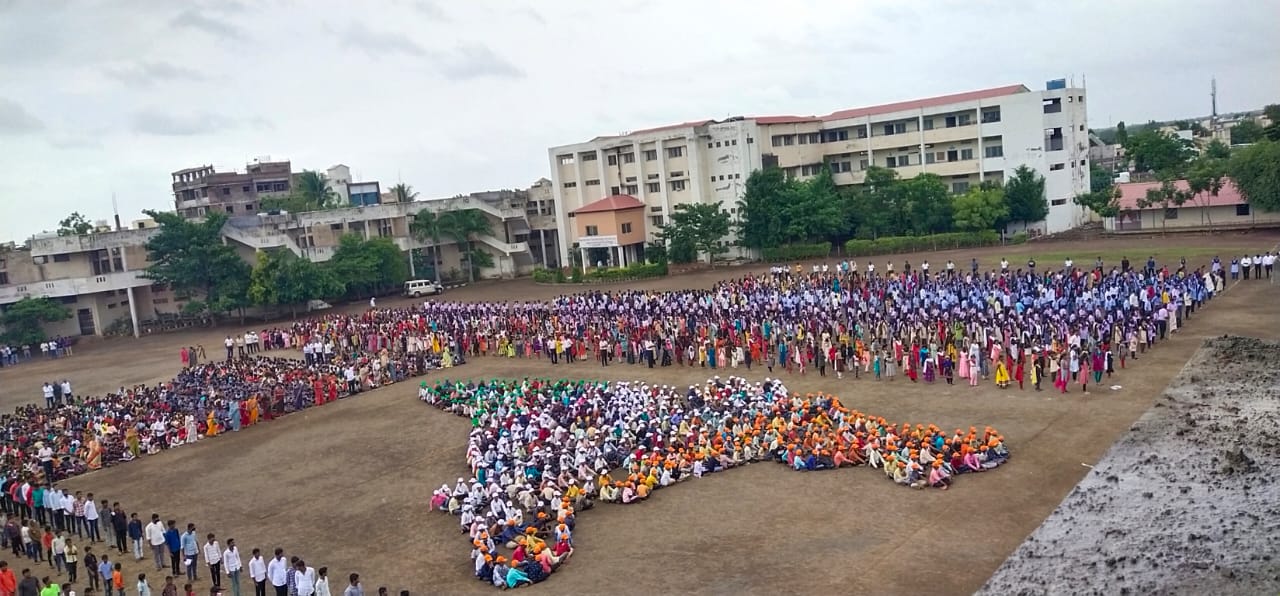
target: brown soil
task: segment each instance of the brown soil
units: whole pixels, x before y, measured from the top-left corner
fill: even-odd
[[[850,406],[891,419],[938,423],[942,428],[992,424],[1002,432],[1015,455],[1011,463],[990,474],[961,477],[951,491],[909,491],[864,468],[801,476],[775,465],[756,465],[666,489],[645,504],[630,507],[602,506],[581,514],[573,563],[530,593],[557,591],[587,594],[654,589],[695,593],[831,593],[855,585],[870,593],[972,593],[1051,512],[1110,446],[1149,405],[1205,337],[1225,333],[1276,336],[1280,305],[1264,282],[1237,285],[1190,321],[1189,326],[1113,379],[1124,388],[1080,394],[930,386],[811,376],[786,378],[792,391],[832,391]],[[144,515],[153,511],[236,540],[242,549],[283,547],[315,566],[329,565],[336,591],[349,571],[361,572],[371,593],[378,585],[439,593],[492,593],[471,578],[467,544],[454,518],[426,511],[430,490],[465,473],[464,446],[468,423],[423,405],[410,385],[394,386],[68,481],[65,486],[122,502]],[[78,392],[98,393],[125,384],[159,381],[175,373],[179,346],[203,343],[213,353],[225,330],[84,343],[72,359],[0,370],[0,408],[37,400],[44,379],[70,377]],[[460,377],[539,376],[646,380],[687,384],[706,380],[705,370],[579,364],[552,367],[542,362],[481,358],[450,372]],[[1197,238],[1168,240],[1098,239],[1085,244],[1043,243],[1008,248],[893,257],[963,264],[974,254],[986,262],[1041,252],[1081,251],[1133,249],[1135,263],[1150,246],[1185,246]],[[447,299],[540,299],[571,291],[522,281],[478,284],[445,294]],[[739,266],[626,286],[659,289],[705,286],[715,279],[743,275]],[[1276,245],[1277,236],[1253,235],[1204,237],[1202,244],[1260,250]],[[755,380],[767,375],[758,370],[737,372]]]

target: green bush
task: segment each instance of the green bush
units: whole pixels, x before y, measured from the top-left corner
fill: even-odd
[[[1025,232],[1017,232],[1009,239],[1009,243],[1014,245],[1021,244],[1025,244],[1028,239],[1028,234]]]
[[[559,277],[563,277],[563,273],[557,270],[553,270],[544,268],[537,268],[533,270],[532,276],[534,281],[538,283],[555,283],[558,275]]]
[[[768,262],[791,261],[826,257],[830,255],[831,249],[831,242],[826,242],[815,244],[794,244],[762,249],[763,260]]]
[[[970,248],[996,245],[1000,243],[1000,234],[990,230],[978,232],[955,232],[921,236],[891,236],[881,237],[874,240],[864,240],[856,239],[846,242],[845,249],[846,256],[861,256]]]

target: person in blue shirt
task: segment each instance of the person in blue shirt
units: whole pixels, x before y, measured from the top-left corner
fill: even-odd
[[[112,573],[114,569],[114,564],[110,561],[108,556],[104,554],[98,567],[97,572],[102,579],[102,583],[106,596],[112,596],[113,592],[112,583]]]
[[[186,574],[188,581],[197,581],[198,577],[196,572],[197,568],[196,562],[199,549],[195,524],[187,524],[187,531],[180,536],[180,541],[182,557],[185,561],[186,569]]]
[[[181,553],[181,539],[180,534],[176,527],[176,520],[167,520],[167,528],[164,534],[165,538],[165,543],[170,555],[171,571],[171,575],[178,576],[180,572],[179,562]]]
[[[132,545],[134,555],[136,560],[141,560],[143,556],[142,538],[143,534],[143,526],[136,513],[131,513],[127,528],[127,533]]]

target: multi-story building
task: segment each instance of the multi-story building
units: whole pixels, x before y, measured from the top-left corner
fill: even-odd
[[[231,215],[252,214],[259,210],[261,198],[286,195],[292,189],[292,171],[290,161],[277,162],[266,160],[247,164],[245,173],[231,172],[217,172],[211,164],[180,170],[171,174],[175,208],[180,215],[190,218],[202,217],[213,210]]]
[[[1045,177],[1049,216],[1031,227],[1050,233],[1065,230],[1085,222],[1084,211],[1070,200],[1076,193],[1089,191],[1086,91],[1050,80],[1042,92],[1017,85],[834,112],[823,116],[779,116],[735,117],[723,121],[703,120],[603,137],[548,149],[552,187],[557,208],[562,261],[574,245],[582,246],[588,230],[576,224],[574,212],[606,198],[627,194],[645,204],[644,238],[652,240],[678,203],[721,202],[732,214],[752,170],[775,165],[798,179],[816,175],[826,164],[839,185],[861,184],[870,165],[894,169],[904,179],[923,173],[940,175],[957,194],[984,181],[1001,182],[1017,167],[1026,165]],[[594,248],[609,245],[608,238],[588,241]]]

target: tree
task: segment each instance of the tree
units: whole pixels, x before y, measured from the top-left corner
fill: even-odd
[[[294,318],[297,314],[297,307],[312,300],[335,297],[342,294],[344,290],[343,284],[335,277],[331,269],[316,264],[307,259],[301,258],[286,250],[260,251],[257,256],[257,262],[251,273],[248,295],[255,304],[268,307],[287,306]]]
[[[766,247],[778,246],[784,243],[784,229],[786,225],[783,201],[784,194],[791,184],[782,170],[776,167],[769,167],[751,172],[745,184],[743,196],[738,203],[738,210],[740,217],[738,224],[738,241],[744,246],[760,250]]]
[[[722,202],[710,203],[681,204],[676,206],[669,223],[660,230],[659,237],[670,245],[673,258],[677,248],[683,249],[690,248],[697,253],[705,253],[713,267],[715,257],[727,251],[723,239],[730,232],[730,218],[728,212],[722,210]]]
[[[791,180],[781,195],[785,220],[784,237],[786,242],[815,242],[832,237],[843,228],[844,215],[840,201],[840,196],[834,183],[830,170],[824,164],[818,175],[802,182]]]
[[[1220,140],[1214,138],[1206,147],[1203,153],[1203,156],[1215,159],[1226,159],[1230,157],[1230,149]]]
[[[402,251],[391,239],[382,237],[365,240],[355,234],[346,234],[341,239],[331,258],[326,265],[337,280],[343,283],[346,295],[353,298],[379,294],[400,286],[408,278],[408,267]]]
[[[1263,112],[1270,123],[1263,131],[1264,136],[1271,141],[1276,142],[1280,142],[1280,104],[1270,104],[1264,107]]]
[[[866,170],[862,187],[854,193],[853,201],[856,211],[862,213],[862,220],[857,231],[858,236],[873,239],[883,235],[899,234],[904,228],[906,217],[901,206],[898,173],[894,170],[876,166],[871,166]]]
[[[1127,145],[1129,139],[1129,135],[1124,121],[1119,121],[1115,128],[1115,134],[1114,141],[1115,143],[1123,146]]]
[[[1154,206],[1162,207],[1165,211],[1165,217],[1161,219],[1163,233],[1167,220],[1168,210],[1179,207],[1191,198],[1191,191],[1178,188],[1177,181],[1173,175],[1167,173],[1160,176],[1160,186],[1148,189],[1145,196],[1138,199],[1137,205],[1144,209]]]
[[[1191,143],[1172,134],[1163,131],[1153,126],[1131,136],[1125,147],[1127,155],[1133,160],[1136,170],[1142,172],[1171,172],[1180,173],[1188,160],[1195,154],[1194,147]]]
[[[435,274],[435,279],[438,284],[441,280],[441,274],[439,266],[439,250],[445,230],[441,218],[434,212],[424,209],[415,214],[409,229],[411,235],[421,243],[431,242],[432,268]]]
[[[82,214],[76,211],[60,221],[57,236],[80,236],[88,234],[94,230],[95,226]]]
[[[912,178],[899,183],[896,195],[904,217],[902,229],[917,235],[923,235],[944,231],[950,228],[953,219],[950,192],[945,182],[935,174],[920,174]]]
[[[3,339],[10,344],[17,346],[38,344],[48,338],[42,324],[66,320],[71,317],[71,311],[60,303],[46,297],[26,297],[8,307],[0,319],[4,328]]]
[[[226,220],[226,214],[214,212],[207,215],[203,221],[191,221],[169,212],[143,211],[159,224],[159,232],[146,243],[150,264],[146,270],[145,277],[171,287],[180,298],[192,299],[184,309],[192,313],[207,313],[214,317],[234,309],[242,309],[248,305],[247,295],[250,266],[241,259],[234,248],[223,243],[221,230]]]
[[[451,238],[457,243],[459,252],[469,263],[472,256],[471,243],[472,236],[481,234],[492,235],[491,223],[483,213],[475,209],[462,210],[449,211],[440,216],[443,235]],[[475,267],[468,263],[467,269],[469,282],[475,282]]]
[[[978,231],[992,229],[997,223],[1008,216],[1009,207],[1005,201],[1002,189],[973,187],[966,193],[955,198],[953,203],[954,223],[957,228],[967,231]]]
[[[1267,211],[1280,211],[1280,141],[1267,140],[1235,150],[1227,166],[1227,171],[1244,198],[1254,207]]]
[[[1188,169],[1186,177],[1191,197],[1202,208],[1202,212],[1207,218],[1207,223],[1212,226],[1211,211],[1208,207],[1212,204],[1212,199],[1217,197],[1225,184],[1227,173],[1227,165],[1225,160],[1206,157],[1200,157]]]
[[[1252,118],[1247,118],[1235,124],[1230,130],[1231,145],[1252,144],[1263,138],[1264,130],[1262,126]]]
[[[416,200],[418,193],[413,190],[412,186],[404,183],[399,183],[391,187],[390,191],[396,198],[398,202],[403,203],[411,202]]]
[[[314,171],[306,170],[298,175],[292,191],[289,195],[278,197],[268,197],[261,200],[263,210],[284,210],[292,212],[302,212],[327,210],[345,207],[340,196],[329,187],[327,178],[324,174]]]
[[[1009,207],[1008,212],[1008,220],[1023,222],[1024,229],[1029,223],[1044,220],[1048,215],[1049,207],[1045,194],[1045,179],[1026,165],[1018,167],[1006,182],[1004,188],[1004,197]]]
[[[1083,193],[1073,197],[1073,202],[1077,205],[1088,208],[1101,217],[1116,217],[1120,211],[1119,199],[1121,195],[1119,187],[1109,184],[1107,187],[1087,193]]]

